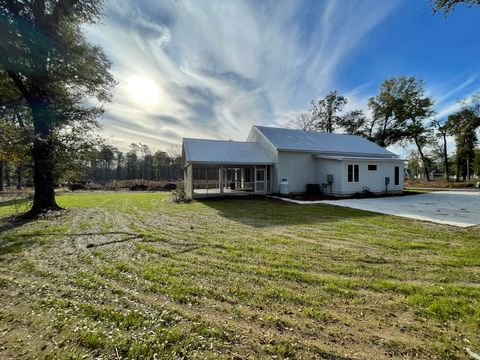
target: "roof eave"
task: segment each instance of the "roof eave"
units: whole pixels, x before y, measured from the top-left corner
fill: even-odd
[[[189,164],[196,165],[200,164],[211,165],[242,165],[240,166],[249,165],[253,166],[256,165],[273,165],[273,162],[269,161],[270,162],[227,162],[209,161],[205,161],[201,160],[203,161],[190,161]]]
[[[382,153],[384,154],[378,153],[369,153],[349,152],[327,151],[323,151],[308,149],[296,149],[282,148],[278,148],[278,151],[299,152],[303,152],[310,153],[314,155],[321,155],[323,154],[328,155],[332,155],[339,154],[336,156],[346,156],[367,157],[372,156],[388,158],[396,158],[399,156],[391,152],[388,154]]]
[[[362,161],[381,161],[386,162],[390,161],[395,162],[403,162],[407,161],[407,160],[396,157],[377,157],[369,156],[371,157],[361,156],[363,157],[357,156],[339,156],[319,155],[313,155],[314,158],[341,161],[345,160]]]

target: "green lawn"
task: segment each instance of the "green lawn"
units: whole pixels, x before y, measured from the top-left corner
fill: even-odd
[[[0,358],[114,359],[119,358],[323,358],[334,359],[379,358],[466,358],[465,346],[480,353],[480,228],[463,229],[325,205],[298,205],[263,199],[235,199],[173,204],[164,193],[79,193],[59,197],[58,202],[69,211],[25,223],[11,222],[8,217],[16,210],[9,202],[0,205]]]

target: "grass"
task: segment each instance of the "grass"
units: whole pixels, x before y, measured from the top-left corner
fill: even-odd
[[[0,348],[0,358],[134,358],[318,358],[339,359],[362,358],[466,358],[464,347],[480,351],[480,233],[478,228],[463,229],[325,205],[302,206],[263,199],[241,199],[198,201],[188,204],[172,204],[165,193],[117,193],[100,192],[61,195],[58,203],[70,210],[26,223],[11,222],[9,216],[19,209],[10,203],[0,207]]]

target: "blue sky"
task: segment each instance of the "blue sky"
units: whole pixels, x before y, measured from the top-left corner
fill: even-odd
[[[441,119],[459,107],[457,101],[480,90],[480,5],[470,9],[459,7],[447,17],[442,14],[433,15],[428,0],[360,0],[265,1],[215,0],[140,0],[134,1],[108,0],[102,22],[86,28],[87,38],[102,46],[113,63],[113,72],[119,83],[115,90],[113,102],[108,105],[103,123],[106,135],[112,143],[125,151],[131,142],[138,141],[149,145],[153,150],[160,149],[174,150],[179,148],[182,137],[197,137],[244,140],[253,124],[280,126],[300,112],[307,109],[312,98],[322,97],[332,89],[337,89],[349,99],[348,109],[366,109],[367,99],[377,93],[380,83],[387,78],[400,75],[415,75],[425,81],[428,94],[436,99],[435,107]]]

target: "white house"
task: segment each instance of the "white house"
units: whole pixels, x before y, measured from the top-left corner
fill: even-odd
[[[376,193],[389,193],[402,192],[404,179],[404,161],[393,153],[359,136],[330,133],[325,133],[261,126],[253,126],[246,142],[184,138],[182,152],[185,187],[188,196],[194,198],[232,194],[256,194],[277,193],[286,189],[291,193],[304,193],[308,184],[318,184],[322,192],[334,195],[343,196],[367,190]]]

